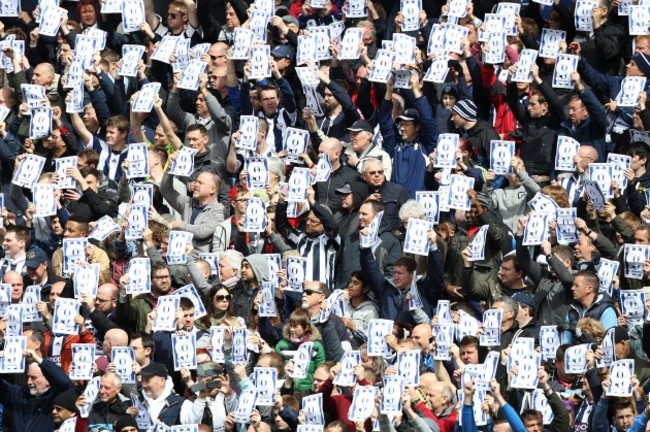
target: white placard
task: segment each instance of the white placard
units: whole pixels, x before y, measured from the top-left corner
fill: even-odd
[[[542,357],[541,353],[531,351],[520,359],[518,363],[518,373],[513,378],[511,385],[512,388],[527,389],[535,389],[538,384],[538,375]]]
[[[591,163],[589,166],[589,179],[593,182],[597,184],[600,190],[606,198],[612,198],[614,192],[611,185],[613,174],[615,168],[613,164],[605,163]]]
[[[55,158],[55,165],[56,171],[59,177],[57,184],[58,188],[63,189],[72,189],[76,188],[77,184],[74,178],[68,175],[67,174],[67,169],[71,167],[76,169],[77,165],[77,156],[71,156],[69,157]]]
[[[172,295],[158,297],[155,320],[153,320],[152,329],[154,331],[176,331],[176,312],[180,306],[180,298]]]
[[[634,367],[635,359],[622,359],[624,360],[619,360],[612,363],[609,369],[610,375],[610,385],[606,390],[605,395],[609,397],[629,397],[633,395],[632,380],[632,376],[634,373]]]
[[[63,14],[67,14],[67,10],[61,7],[46,5],[41,11],[39,29],[39,36],[45,36],[56,37],[60,29],[61,19]]]
[[[32,190],[35,209],[34,216],[37,217],[44,217],[55,216],[57,213],[57,200],[55,194],[57,187],[55,184],[40,183],[35,185]]]
[[[172,165],[169,171],[169,174],[172,175],[184,177],[189,177],[193,174],[194,168],[194,157],[198,150],[188,147],[182,147],[177,153],[176,159],[172,163]]]
[[[173,356],[174,370],[178,371],[182,368],[190,369],[191,370],[197,368],[196,333],[177,334],[172,334],[172,344]]]
[[[459,134],[446,133],[444,134],[440,134],[438,140],[438,144],[436,148],[436,153],[434,161],[434,168],[448,168],[455,169],[457,164],[456,159],[456,154],[458,150],[459,142]]]
[[[147,143],[133,143],[128,145],[128,149],[127,160],[131,163],[125,174],[127,179],[142,178],[149,176],[149,164]]]
[[[354,27],[351,27],[346,30],[343,37],[341,48],[339,56],[339,60],[355,60],[359,59],[360,53],[360,45],[362,41],[363,29]]]
[[[129,281],[126,288],[126,294],[137,295],[151,292],[151,262],[149,258],[141,258],[135,257],[130,259],[128,264],[127,273],[129,277]]]
[[[621,304],[621,309],[622,315],[626,317],[628,326],[643,325],[645,320],[645,312],[646,298],[644,289],[638,290],[620,290]]]
[[[480,337],[480,346],[500,346],[501,334],[502,311],[499,309],[489,309],[484,312],[482,325],[483,323],[484,330]]]
[[[63,262],[63,274],[71,274],[75,269],[79,262],[86,262],[86,250],[88,246],[88,238],[64,238],[62,242]]]
[[[97,291],[101,269],[101,265],[98,263],[89,264],[85,263],[78,263],[74,272],[74,288],[75,298],[80,298],[83,294],[88,294],[94,298],[97,297]]]
[[[539,50],[539,57],[546,58],[550,58],[555,59],[561,52],[559,44],[561,40],[566,40],[566,32],[562,30],[558,30],[543,28],[541,35],[541,40]]]
[[[143,0],[123,0],[122,5],[122,18],[123,32],[128,33],[138,31],[140,30],[140,25],[146,21],[145,16],[145,9]]]
[[[25,369],[25,358],[24,353],[27,347],[27,338],[24,336],[8,336],[4,338],[4,346],[3,355],[0,359],[0,373],[23,373]]]
[[[302,398],[302,410],[305,414],[305,421],[306,425],[318,425],[323,426],[325,423],[324,412],[322,407],[323,403],[323,393],[317,393],[312,395],[306,396]]]
[[[277,376],[278,372],[276,368],[272,367],[255,367],[253,374],[255,386],[258,392],[258,397],[257,406],[274,406],[274,398],[276,391]]]
[[[352,403],[348,412],[348,419],[351,421],[364,421],[370,417],[375,407],[374,400],[378,393],[377,387],[371,386],[356,386],[354,392]]]
[[[380,413],[386,415],[395,415],[402,412],[402,407],[401,396],[404,391],[405,385],[403,378],[398,375],[383,376],[383,381],[384,385],[380,405]]]
[[[538,50],[528,49],[523,49],[519,56],[519,59],[517,63],[517,68],[511,79],[512,82],[530,82],[532,78],[531,69],[533,64],[535,64],[538,54]]]
[[[637,5],[631,4],[629,7],[628,23],[629,35],[645,35],[650,34],[648,23],[650,20],[650,4],[641,5]]]
[[[183,70],[181,79],[179,81],[177,87],[180,89],[195,91],[199,88],[201,74],[205,71],[207,67],[207,63],[199,59],[191,59],[188,63],[185,69]]]
[[[637,105],[639,101],[639,93],[644,91],[647,81],[646,77],[630,76],[626,76],[621,83],[619,92],[616,98],[617,105],[623,107],[633,107]]]
[[[415,51],[417,44],[416,39],[412,37],[405,34],[399,33],[394,33],[392,41],[393,41],[393,51],[395,55],[395,62],[401,64],[413,64],[415,61]]]
[[[169,234],[169,244],[166,258],[169,265],[178,264],[187,264],[187,247],[190,242],[192,242],[193,234],[189,232],[172,230]]]
[[[446,324],[437,324],[434,326],[435,346],[435,351],[433,354],[433,360],[439,360],[448,361],[452,359],[451,353],[449,351],[453,343],[454,331],[454,324],[444,323]]]
[[[490,143],[490,169],[497,175],[505,175],[513,172],[513,169],[511,165],[511,161],[515,154],[515,141],[492,140]]]
[[[143,85],[137,95],[132,105],[131,111],[134,112],[150,113],[152,111],[155,99],[160,91],[161,83],[157,82],[151,82]]]
[[[125,77],[136,77],[139,63],[142,58],[146,48],[142,45],[126,44],[122,46],[122,55],[121,64],[118,70],[118,75]]]
[[[456,174],[452,174],[450,178],[448,206],[450,208],[467,211],[469,211],[471,207],[471,201],[467,193],[470,189],[474,189],[475,178]]]
[[[429,230],[433,229],[433,225],[430,221],[412,218],[409,218],[404,243],[404,253],[412,253],[418,255],[427,256],[430,248],[428,234]]]
[[[620,265],[619,261],[602,258],[601,257],[598,267],[597,273],[599,281],[599,292],[606,292],[611,298],[613,290],[613,281],[614,277],[618,274],[618,270]]]
[[[593,30],[593,26],[592,11],[594,7],[598,5],[598,2],[593,0],[577,0],[575,5],[574,16],[574,21],[575,27],[577,31],[592,32]]]
[[[393,331],[393,320],[375,319],[369,320],[368,331],[367,352],[369,357],[378,356],[390,355],[391,351],[386,342],[385,337]]]
[[[441,197],[439,191],[416,191],[416,201],[421,204],[424,209],[425,213],[425,219],[430,222],[434,224],[438,224],[440,217],[440,203]]]
[[[574,89],[574,83],[571,76],[577,69],[578,60],[579,60],[578,56],[570,54],[558,54],[553,75],[552,86],[553,88]]]
[[[471,250],[471,256],[468,261],[481,261],[485,259],[485,250],[487,235],[489,229],[489,225],[482,225],[472,239],[470,244]]]
[[[576,228],[575,222],[577,218],[577,208],[557,208],[556,213],[556,222],[557,226],[556,230],[557,242],[560,244],[567,245],[579,241],[577,226]]]
[[[551,217],[549,214],[543,213],[532,213],[529,217],[525,229],[522,244],[523,246],[541,245],[548,237],[548,229]]]
[[[52,331],[57,334],[74,335],[79,334],[79,325],[74,322],[75,317],[79,314],[80,301],[73,299],[59,297],[55,304],[53,316],[53,324]]]
[[[251,47],[251,64],[252,66],[248,75],[249,79],[256,80],[271,77],[270,56],[270,45],[257,45]]]
[[[229,58],[233,60],[248,60],[250,56],[250,50],[253,40],[253,33],[248,29],[238,27],[234,29],[233,36],[234,45],[232,53]]]
[[[586,352],[591,348],[591,344],[582,344],[568,347],[565,351],[565,359],[564,357],[565,370],[567,374],[583,374],[586,372],[587,368]]]
[[[263,200],[258,197],[251,197],[248,202],[246,208],[244,215],[244,221],[243,232],[255,232],[259,233],[264,232],[267,224],[266,210],[266,206]]]
[[[33,139],[43,139],[47,138],[51,135],[52,129],[53,109],[49,106],[31,108],[31,114],[29,128],[29,136]]]
[[[142,238],[144,229],[146,229],[148,225],[148,218],[149,204],[136,204],[130,206],[127,221],[128,219],[128,225],[125,232],[125,238],[128,240],[137,240]]]
[[[624,275],[626,278],[642,280],[643,278],[643,266],[646,261],[650,259],[650,246],[646,245],[628,244],[624,244],[624,262],[625,266],[624,271]]]
[[[74,343],[71,345],[72,357],[72,365],[69,376],[71,380],[91,380],[93,377],[93,369],[95,358],[95,352],[96,346],[93,344],[88,344]]]

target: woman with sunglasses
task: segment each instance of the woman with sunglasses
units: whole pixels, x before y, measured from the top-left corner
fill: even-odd
[[[239,327],[243,325],[241,321],[235,316],[231,314],[231,301],[232,297],[228,289],[223,285],[219,284],[212,288],[208,294],[207,311],[207,315],[201,319],[201,323],[204,328],[208,329],[212,326],[217,326],[222,325]]]

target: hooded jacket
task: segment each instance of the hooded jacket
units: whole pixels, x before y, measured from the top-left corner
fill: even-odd
[[[639,215],[646,205],[645,192],[646,189],[650,188],[650,171],[646,171],[641,177],[635,178],[634,182],[628,182],[628,185],[625,191],[625,195],[628,207],[631,211],[637,215]]]
[[[231,292],[232,296],[232,302],[231,304],[233,315],[245,318],[247,326],[250,326],[250,312],[252,309],[253,303],[262,283],[268,281],[269,276],[268,269],[268,262],[266,256],[262,254],[252,254],[245,258],[249,264],[255,275],[258,284],[258,288],[252,288],[248,283],[237,284]]]
[[[293,390],[298,392],[301,391],[308,391],[312,389],[313,377],[316,368],[322,364],[325,360],[325,350],[321,340],[321,335],[319,331],[314,325],[310,323],[309,334],[309,339],[313,344],[313,354],[307,372],[307,377],[293,380]],[[284,351],[296,351],[302,343],[296,343],[291,340],[289,329],[289,325],[285,325],[283,329],[283,338],[277,344],[275,348],[276,352],[282,355],[286,358]]]
[[[615,311],[615,307],[613,299],[606,293],[600,291],[596,296],[590,306],[586,309],[580,304],[575,301],[571,303],[568,313],[568,320],[570,325],[576,325],[580,319],[588,317],[600,321],[606,310],[610,308]]]
[[[465,131],[467,140],[470,142],[474,151],[478,158],[478,164],[485,168],[489,168],[489,157],[491,141],[500,139],[499,136],[491,125],[485,121],[479,118],[473,127]]]

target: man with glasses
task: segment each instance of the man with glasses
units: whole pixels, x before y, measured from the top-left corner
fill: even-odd
[[[231,191],[231,206],[233,210],[233,215],[219,224],[216,229],[213,239],[212,251],[217,252],[233,249],[236,244],[238,239],[243,240],[247,246],[249,242],[250,233],[246,233],[242,231],[243,227],[244,216],[248,202],[251,196],[250,191],[235,186]]]
[[[342,344],[343,341],[349,347],[349,336],[346,328],[341,318],[334,314],[330,314],[329,318],[325,322],[321,322],[320,317],[322,310],[322,305],[327,302],[330,293],[326,284],[315,279],[303,281],[303,291],[300,306],[309,313],[312,322],[320,332],[327,359],[337,363],[342,358],[344,351]]]
[[[87,328],[92,331],[96,342],[96,346],[99,348],[106,332],[111,329],[117,327],[116,321],[116,309],[119,293],[119,289],[113,282],[100,285],[97,289],[97,295],[94,299],[90,294],[83,294],[81,300],[87,314],[88,319],[86,323]]]
[[[402,225],[399,216],[399,210],[405,202],[409,199],[407,189],[401,185],[388,180],[382,161],[369,157],[366,161],[362,162],[361,169],[362,177],[369,189],[369,198],[381,201],[384,206],[384,214],[383,219],[387,221],[392,231],[401,231]]]
[[[144,332],[148,319],[148,315],[154,308],[157,304],[158,298],[172,293],[171,275],[167,265],[163,262],[157,262],[152,264],[151,269],[151,292],[134,298],[130,295],[126,295],[126,285],[128,284],[129,276],[125,274],[120,278],[120,295],[116,310],[117,321],[134,331],[140,332]]]
[[[169,4],[165,18],[159,16],[154,13],[153,6],[153,2],[145,1],[146,18],[147,22],[151,27],[153,32],[161,36],[180,36],[184,38],[190,38],[192,46],[201,42],[202,38],[202,34],[197,14],[196,2],[192,1],[176,0]]]

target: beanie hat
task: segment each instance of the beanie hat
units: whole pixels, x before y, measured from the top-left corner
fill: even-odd
[[[77,410],[75,403],[78,397],[78,395],[75,390],[68,390],[56,396],[53,401],[52,404],[66,409],[72,412],[76,412]]]
[[[650,77],[650,55],[645,54],[641,53],[637,53],[630,59],[633,61],[646,77]]]
[[[468,99],[462,99],[456,103],[452,109],[453,112],[455,112],[466,120],[475,122],[477,119],[477,108],[475,104],[472,100]]]
[[[115,425],[115,432],[121,432],[123,428],[128,427],[133,427],[138,428],[138,425],[136,420],[133,416],[126,414],[128,415],[123,415],[118,418]]]

